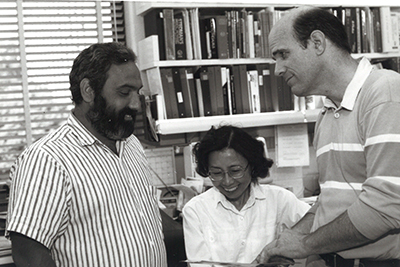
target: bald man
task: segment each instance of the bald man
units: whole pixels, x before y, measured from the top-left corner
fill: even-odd
[[[344,27],[334,15],[325,10],[312,7],[301,7],[292,10],[281,19],[273,28],[269,36],[270,48],[276,63],[275,74],[282,76],[297,96],[322,95],[327,97],[324,106],[316,121],[314,144],[316,151],[321,192],[316,203],[300,222],[291,229],[283,231],[277,239],[266,246],[255,261],[265,264],[271,256],[277,255],[297,259],[309,257],[308,266],[380,266],[400,266],[400,125],[399,121],[400,109],[400,73],[388,70],[376,70],[366,58],[353,59]],[[311,258],[316,259],[312,264]]]

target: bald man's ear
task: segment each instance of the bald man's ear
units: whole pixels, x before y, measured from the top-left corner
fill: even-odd
[[[80,89],[82,97],[84,101],[89,103],[93,101],[94,101],[95,96],[95,92],[94,91],[91,87],[89,83],[89,79],[85,78],[80,82]]]
[[[326,48],[326,38],[324,33],[319,30],[315,30],[311,33],[310,37],[310,41],[309,45],[312,45],[315,49],[316,53],[319,55],[323,54]]]

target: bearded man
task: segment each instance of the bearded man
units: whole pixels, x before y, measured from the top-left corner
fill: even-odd
[[[140,107],[139,91],[142,87],[140,72],[135,62],[136,57],[132,50],[118,43],[102,43],[92,45],[81,52],[75,60],[70,75],[70,88],[75,106],[66,122],[56,130],[39,140],[29,147],[18,157],[10,172],[11,186],[6,235],[11,238],[13,260],[17,266],[161,266],[167,266],[166,251],[163,240],[162,225],[154,188],[149,182],[150,170],[142,147],[138,139],[133,135],[136,114]]]

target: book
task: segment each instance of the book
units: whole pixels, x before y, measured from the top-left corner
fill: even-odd
[[[199,12],[198,8],[190,8],[189,11],[190,22],[192,35],[193,53],[193,59],[201,59],[202,57],[201,44],[200,30],[199,19]]]
[[[269,64],[257,64],[256,67],[258,72],[259,80],[260,102],[260,106],[261,112],[272,112],[273,110],[271,99],[271,77],[270,73]]]
[[[218,115],[218,101],[216,83],[216,73],[215,75],[216,68],[213,66],[208,66],[207,69],[209,81],[209,90],[211,106],[211,115],[214,116]]]
[[[392,31],[392,35],[393,43],[392,49],[395,51],[398,51],[400,46],[399,44],[400,40],[400,13],[398,12],[391,12]]]
[[[216,66],[214,67],[215,89],[217,111],[216,114],[219,115],[225,115],[225,105],[223,87],[223,82],[222,67],[220,66]],[[226,71],[225,74],[226,76]]]
[[[238,58],[248,58],[249,56],[249,51],[248,26],[248,12],[246,9],[242,9],[239,14],[239,27],[237,27],[237,34],[238,54]]]
[[[176,97],[175,95],[175,91],[173,79],[172,70],[171,68],[160,68],[160,73],[161,77],[164,100],[167,114],[167,119],[178,118],[179,118],[179,116]]]
[[[243,114],[243,107],[241,99],[242,97],[240,90],[241,83],[240,80],[240,70],[239,65],[235,65],[233,66],[232,67],[232,76],[231,80],[233,81],[232,84],[232,95],[236,101],[235,100],[236,113],[233,114]]]
[[[172,68],[172,72],[176,99],[178,110],[179,118],[184,118],[190,116],[190,113],[188,113],[188,108],[186,103],[184,102],[188,99],[185,99],[180,74],[179,68]]]
[[[184,19],[183,10],[175,10],[174,13],[174,33],[175,53],[175,58],[176,60],[180,60],[187,59],[186,52],[185,32],[184,23]]]
[[[248,87],[247,70],[247,66],[245,65],[239,65],[239,69],[240,83],[239,87],[236,89],[239,89],[241,97],[238,99],[241,99],[243,109],[243,113],[251,113],[250,98]]]
[[[233,113],[232,93],[231,84],[231,79],[230,68],[228,67],[222,67],[221,70],[222,86],[223,90],[224,104],[224,114],[227,115],[232,115]]]
[[[367,45],[368,47],[367,52],[372,53],[376,52],[375,51],[375,39],[374,24],[372,10],[368,7],[364,7],[363,10],[365,10],[366,20],[366,29]]]
[[[228,24],[227,19],[225,15],[217,15],[219,16],[215,16],[216,28],[216,34],[217,54],[217,58],[221,59],[225,59],[228,58]]]
[[[369,39],[367,35],[367,16],[366,11],[364,8],[360,8],[360,20],[361,44],[361,52],[363,53],[367,53],[370,51],[369,44]]]
[[[280,110],[294,110],[294,107],[293,94],[290,87],[286,82],[283,77],[278,77],[281,79],[282,87],[282,95],[283,99],[282,104],[283,102],[283,108]]]
[[[393,29],[392,13],[390,9],[390,7],[380,7],[381,30],[382,40],[382,52],[392,52],[397,50],[398,48],[395,43]]]
[[[174,27],[175,29],[174,22],[174,10],[172,9],[164,9],[162,10],[164,21],[163,27],[164,29],[165,49],[166,57],[167,60],[175,60],[175,40]]]
[[[253,13],[254,17],[254,43],[255,57],[258,58],[262,57],[262,53],[261,51],[262,47],[261,40],[262,35],[261,34],[261,28],[260,21],[258,17],[258,13],[256,12],[257,13]]]
[[[377,52],[382,52],[382,38],[380,16],[380,11],[378,7],[371,7],[372,15],[372,21],[373,19],[372,25],[374,32],[374,51]]]
[[[218,58],[216,28],[216,22],[214,17],[207,17],[205,18],[201,18],[200,21],[201,46],[202,55],[203,59],[210,59],[214,58],[214,59]]]
[[[247,32],[248,38],[247,36],[248,42],[248,57],[251,58],[255,58],[255,53],[254,34],[255,34],[254,27],[254,18],[253,13],[252,11],[248,11],[247,18]]]
[[[258,71],[256,70],[248,70],[247,73],[248,85],[249,95],[250,109],[251,113],[259,113],[261,112],[260,101],[260,96],[258,78]]]
[[[350,48],[352,53],[357,53],[357,44],[356,25],[356,12],[355,8],[349,7],[345,9],[345,27],[346,31],[349,41]]]
[[[230,58],[235,58],[239,57],[237,55],[237,32],[238,22],[239,16],[238,11],[233,10],[232,12],[231,10],[231,33],[230,33],[232,37],[231,36],[231,41],[229,49],[232,51]]]
[[[163,17],[163,13],[161,10],[157,9],[152,9],[144,15],[144,21],[145,37],[148,37],[152,35],[157,35],[158,37],[158,48],[159,52],[160,60],[166,60],[165,47],[164,26]]]
[[[361,25],[361,16],[360,9],[361,8],[357,7],[352,9],[356,10],[355,11],[355,19],[356,29],[355,27],[356,33],[356,46],[357,48],[356,53],[362,53],[362,35],[361,30],[362,32]]]
[[[190,12],[186,9],[183,9],[182,12],[184,24],[185,41],[186,49],[186,59],[191,60],[193,59],[193,36],[189,13]]]
[[[279,77],[275,75],[275,64],[271,64],[269,65],[270,69],[271,87],[271,99],[273,110],[274,111],[280,111],[280,106],[278,88],[278,83]]]
[[[233,58],[232,43],[232,37],[233,39],[232,32],[233,32],[232,27],[232,12],[230,11],[225,11],[225,15],[227,19],[227,23],[228,43],[228,48],[227,46],[228,54],[228,58]]]
[[[228,84],[228,92],[230,92],[230,103],[229,100],[229,95],[228,98],[228,102],[231,109],[231,113],[229,114],[237,114],[237,103],[235,90],[234,79],[233,69],[232,67],[228,67],[227,70],[227,78],[229,79]]]

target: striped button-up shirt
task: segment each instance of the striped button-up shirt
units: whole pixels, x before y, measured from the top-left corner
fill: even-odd
[[[384,238],[380,238],[388,233],[400,228],[400,125],[399,117],[400,113],[400,74],[387,70],[374,70],[366,58],[360,61],[357,71],[347,88],[340,107],[336,107],[332,101],[327,100],[317,122],[314,144],[317,152],[318,169],[320,174],[321,192],[318,202],[313,229],[314,230],[331,221],[347,210],[350,219],[359,232],[369,239],[380,241],[361,247],[338,253],[346,258],[400,259],[400,234],[390,234]]]
[[[117,142],[118,155],[114,153],[97,139],[71,114],[66,124],[35,143],[23,152],[11,169],[11,187],[7,225],[7,236],[11,230],[20,233],[37,241],[49,248],[57,266],[136,266],[141,267],[166,266],[166,252],[163,240],[162,225],[155,194],[155,188],[149,183],[150,172],[141,143],[133,135],[126,140]]]

